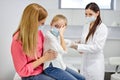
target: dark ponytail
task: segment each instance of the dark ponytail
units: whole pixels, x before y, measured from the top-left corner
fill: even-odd
[[[91,35],[93,37],[94,34],[98,25],[101,24],[102,21],[100,15],[100,10],[97,4],[95,3],[90,3],[86,6],[85,10],[88,9],[89,9],[95,12],[96,14],[99,10],[99,15],[98,15],[96,20],[94,24],[91,29],[90,29],[88,34],[86,38],[86,43]]]

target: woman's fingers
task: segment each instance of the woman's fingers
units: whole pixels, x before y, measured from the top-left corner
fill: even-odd
[[[77,51],[78,45],[76,43],[72,43],[70,47],[76,49]]]
[[[56,53],[57,52],[51,49],[49,49],[48,52],[52,53]]]
[[[51,49],[49,51],[48,49],[48,53],[51,57],[56,58],[57,56],[57,52]]]
[[[81,54],[83,54],[83,52],[78,52]]]

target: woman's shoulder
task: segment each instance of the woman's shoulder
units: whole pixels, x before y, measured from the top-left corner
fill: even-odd
[[[103,35],[108,34],[108,30],[107,26],[103,23],[101,23],[97,28],[96,33],[99,34],[105,34]]]
[[[43,37],[44,39],[44,34],[40,29],[38,32],[38,35]]]
[[[17,32],[13,35],[12,42],[14,44],[18,44],[19,45],[20,44],[21,46],[22,42],[18,39],[19,33],[19,31]]]
[[[107,26],[103,23],[102,23],[99,25],[103,28],[107,28]]]
[[[103,23],[101,23],[98,28],[99,29],[103,31],[106,30],[104,31],[108,30],[107,26]]]
[[[38,32],[38,35],[43,35],[43,33],[40,29]]]
[[[13,40],[18,40],[19,32],[18,30],[17,32],[15,32],[13,36]]]

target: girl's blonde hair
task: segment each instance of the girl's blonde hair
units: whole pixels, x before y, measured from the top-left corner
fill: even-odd
[[[54,16],[51,22],[51,25],[55,22],[62,19],[63,20],[65,21],[65,26],[67,26],[67,19],[64,15],[60,14],[59,14],[55,16]]]
[[[19,33],[18,37],[18,41],[19,39],[22,43],[23,52],[24,51],[26,55],[31,55],[33,56],[36,52],[35,53],[37,45],[38,30],[38,25],[39,21],[43,20],[47,17],[48,13],[47,12],[41,5],[35,3],[31,3],[33,4],[28,5],[24,10],[21,21],[17,30],[14,34],[18,32]]]

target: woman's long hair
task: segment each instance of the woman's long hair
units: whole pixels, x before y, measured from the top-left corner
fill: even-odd
[[[38,22],[46,18],[48,14],[46,10],[41,6],[39,4],[33,3],[29,5],[24,9],[24,10],[21,20],[19,26],[17,30],[13,35],[14,35],[18,32],[19,33],[18,37],[18,41],[19,39],[22,43],[22,45],[23,51],[24,51],[26,55],[34,55],[36,50],[37,44],[38,30]]]
[[[100,15],[100,10],[97,4],[92,2],[93,3],[89,3],[86,7],[85,10],[88,9],[89,9],[95,12],[96,14],[99,10],[99,14],[96,19],[94,24],[91,29],[90,29],[88,34],[86,38],[86,43],[91,35],[93,37],[94,34],[98,25],[101,24],[102,21]]]

